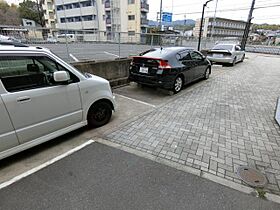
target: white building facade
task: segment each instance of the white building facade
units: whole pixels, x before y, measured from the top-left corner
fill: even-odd
[[[42,3],[42,7],[44,15],[45,25],[46,28],[52,28],[52,29],[56,28],[56,22],[57,24],[56,15],[55,3],[54,1],[56,0],[43,0]]]
[[[108,40],[117,38],[118,34],[117,32],[121,32],[121,40],[122,42],[130,37],[136,37],[136,33],[146,32],[148,25],[147,14],[149,10],[149,6],[146,0],[56,0],[55,4],[57,19],[57,29],[76,30],[85,30],[93,32],[97,32],[99,38]]]
[[[223,18],[206,17],[203,22],[202,31],[202,37],[238,37],[238,38],[243,36],[244,30],[246,26],[246,21],[242,21],[229,19]],[[193,34],[196,38],[197,37],[199,36],[199,32],[201,21],[199,18],[196,22]]]

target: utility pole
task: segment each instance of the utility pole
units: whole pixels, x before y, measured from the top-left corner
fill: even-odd
[[[241,46],[242,50],[245,50],[246,45],[248,37],[250,30],[251,22],[254,8],[255,4],[255,0],[252,0],[251,9],[250,9],[247,21],[244,32],[242,39]]]
[[[205,8],[209,2],[213,1],[214,0],[210,0],[206,1],[203,5],[203,7],[202,14],[200,26],[199,37],[197,50],[199,51],[200,49],[201,40],[202,32],[202,27],[204,19],[204,14]]]
[[[162,26],[162,0],[160,2],[160,12],[159,25],[159,29],[161,32]]]

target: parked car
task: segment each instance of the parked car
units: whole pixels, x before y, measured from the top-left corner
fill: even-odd
[[[245,51],[241,49],[241,48],[239,45],[235,44],[218,44],[212,48],[207,54],[207,58],[213,63],[227,64],[231,64],[233,66],[238,62],[243,62],[243,61],[245,58]]]
[[[88,124],[94,127],[98,127],[108,123],[115,108],[115,101],[108,81],[102,78],[87,73],[85,74],[81,73],[76,69],[46,49],[38,47],[27,47],[20,43],[20,48],[17,43],[11,46],[11,43],[6,44],[0,42],[0,114],[1,118],[0,125],[0,159],[47,141]]]
[[[211,65],[204,55],[199,52],[189,48],[183,47],[170,47],[166,48],[158,48],[152,49],[140,54],[140,56],[136,56],[132,58],[132,60],[129,71],[129,80],[138,83],[157,87],[174,91],[172,92],[177,93],[182,90],[183,85],[187,84],[199,79],[203,78],[208,79],[211,72]]]
[[[57,43],[57,39],[56,38],[52,36],[48,36],[47,41],[49,43]]]
[[[0,35],[0,41],[5,42],[16,42],[21,43],[21,40],[17,39],[13,37],[5,36],[4,35]]]

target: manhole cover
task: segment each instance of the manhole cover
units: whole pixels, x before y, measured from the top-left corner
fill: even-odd
[[[260,172],[255,169],[247,167],[248,166],[242,166],[238,168],[237,171],[238,176],[246,183],[251,186],[256,187],[262,187],[266,184],[267,180],[265,176]]]

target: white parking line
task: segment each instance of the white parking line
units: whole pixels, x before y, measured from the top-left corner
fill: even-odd
[[[24,178],[46,167],[68,156],[74,153],[91,144],[95,142],[94,140],[89,140],[83,144],[68,151],[67,152],[60,155],[38,166],[23,173],[13,178],[8,181],[4,182],[0,184],[0,189],[2,189]]]
[[[105,54],[110,55],[117,57],[119,57],[119,55],[118,55],[104,51]]]
[[[149,106],[154,107],[152,108],[156,108],[156,106],[152,104],[147,103],[139,100],[128,97],[118,94],[113,94],[123,98],[133,101],[139,103]]]

